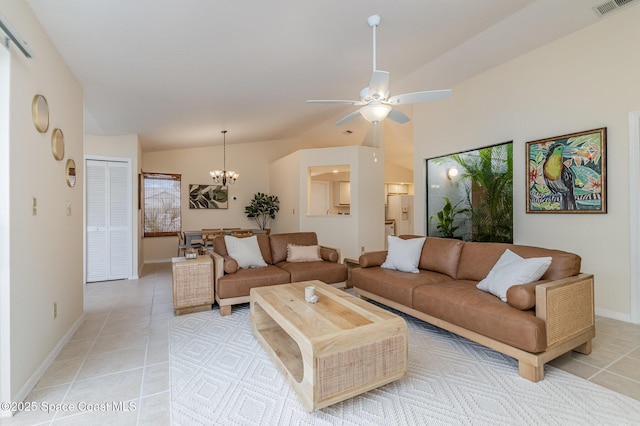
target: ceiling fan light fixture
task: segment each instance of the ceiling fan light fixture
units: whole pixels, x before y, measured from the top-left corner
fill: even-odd
[[[376,124],[380,121],[385,119],[391,111],[392,107],[388,105],[379,103],[372,103],[365,106],[360,109],[361,115],[368,121]]]

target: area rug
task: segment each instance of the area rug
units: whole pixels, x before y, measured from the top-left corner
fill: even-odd
[[[517,362],[511,358],[421,321],[401,314],[408,324],[409,364],[407,377],[364,394],[311,413],[306,411],[278,369],[253,335],[250,325],[248,304],[233,308],[233,314],[222,318],[216,310],[181,316],[170,319],[170,342],[172,421],[174,425],[431,425],[465,424],[482,425],[639,425],[640,402],[552,367],[546,366],[544,380],[538,383],[529,382],[518,375]]]

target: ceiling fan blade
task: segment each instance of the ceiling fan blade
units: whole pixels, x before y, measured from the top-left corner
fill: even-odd
[[[389,113],[387,117],[388,118],[401,124],[403,124],[411,120],[410,119],[406,114],[405,114],[399,110],[394,108],[389,112]]]
[[[388,96],[389,76],[389,72],[385,71],[378,70],[374,70],[374,71],[369,84],[368,91],[369,96],[378,95],[382,100]]]
[[[416,92],[403,94],[391,97],[388,101],[388,103],[393,104],[410,104],[437,100],[445,98],[450,97],[452,92],[450,89],[446,89],[442,90],[436,90]]]
[[[310,103],[317,103],[338,104],[344,104],[359,105],[363,105],[365,104],[361,101],[345,100],[308,100],[305,102]]]
[[[355,118],[360,115],[360,111],[358,110],[357,110],[344,117],[337,122],[336,121],[336,126],[339,126]]]

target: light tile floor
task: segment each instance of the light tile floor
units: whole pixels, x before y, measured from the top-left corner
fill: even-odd
[[[142,277],[138,280],[104,282],[86,284],[85,305],[86,319],[43,376],[26,400],[42,404],[71,404],[76,411],[67,411],[63,405],[51,407],[51,411],[21,412],[11,418],[0,420],[0,425],[85,425],[89,424],[146,425],[171,425],[168,320],[173,316],[171,263],[146,265]],[[553,361],[551,365],[636,399],[640,401],[640,326],[605,318],[598,317],[592,354],[587,356],[571,352]],[[80,403],[101,404],[107,401],[122,402],[130,410],[92,411],[79,411]]]
[[[38,411],[18,413],[11,418],[0,419],[1,425],[91,425],[102,424],[162,426],[171,424],[170,401],[170,381],[168,320],[173,316],[171,263],[146,265],[141,279],[91,283],[85,285],[85,321],[65,346],[26,399],[37,403]],[[102,411],[104,407],[97,406],[94,410],[82,410],[81,403],[102,405],[106,402],[124,403],[121,407],[110,407],[109,411]],[[73,407],[73,412],[63,405],[50,407],[50,412],[43,411],[43,404],[68,404]]]

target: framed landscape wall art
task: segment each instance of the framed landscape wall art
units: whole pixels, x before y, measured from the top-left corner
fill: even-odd
[[[217,185],[207,185],[189,184],[189,209],[228,209],[228,187]]]
[[[606,213],[606,127],[592,130],[528,142],[526,144],[527,178],[527,195],[526,213]]]
[[[431,158],[426,160],[427,177],[426,184],[427,213],[426,222],[427,235],[440,237],[461,239],[467,241],[502,242],[513,243],[513,143],[509,141],[503,143],[439,157]]]

